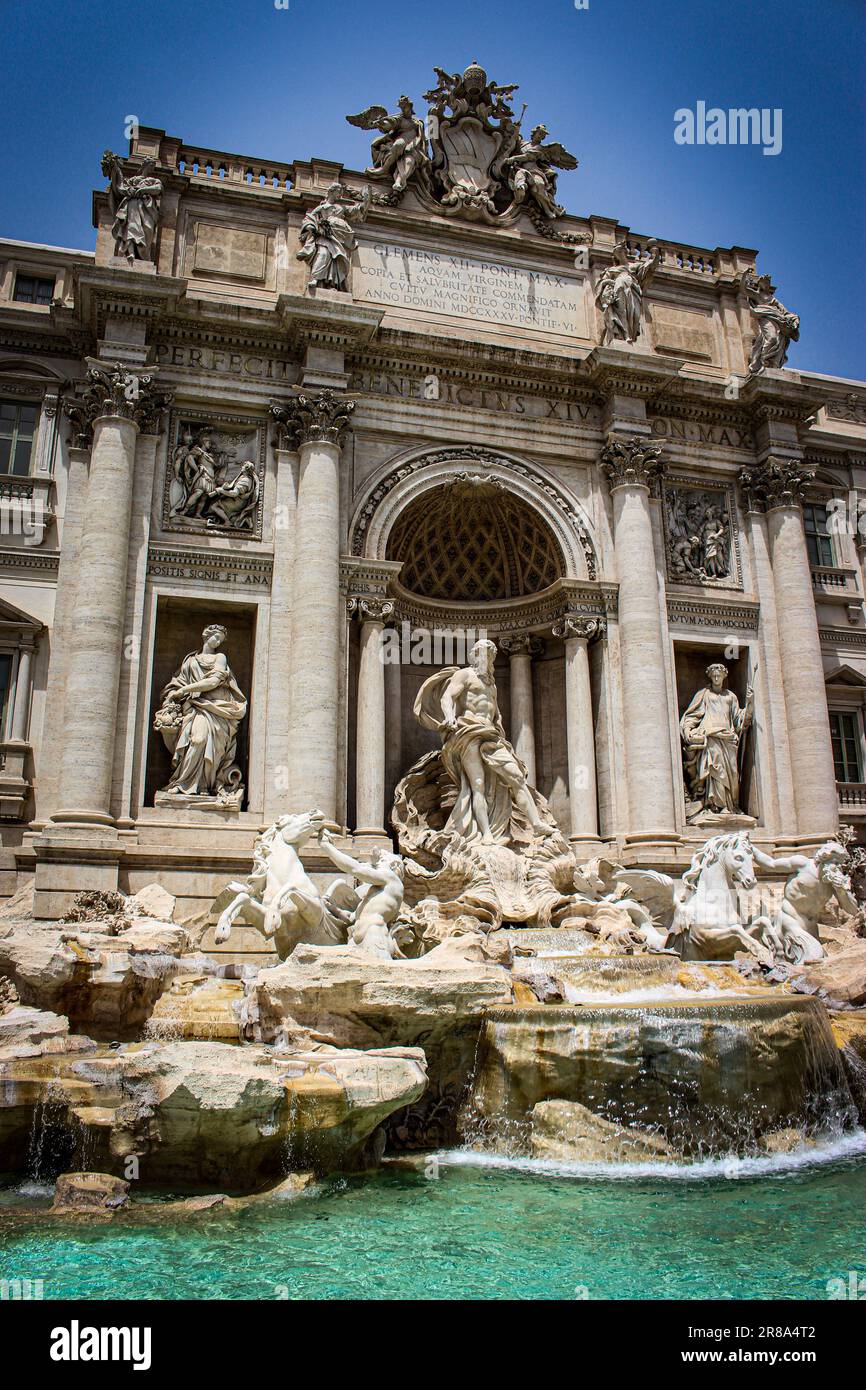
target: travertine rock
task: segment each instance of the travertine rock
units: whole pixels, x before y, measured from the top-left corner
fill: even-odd
[[[158,883],[151,883],[136,892],[129,901],[135,915],[141,915],[158,919],[164,922],[169,922],[173,921],[176,902],[176,898]]]
[[[284,964],[260,972],[249,988],[242,1016],[248,1035],[258,1041],[274,1042],[287,1026],[295,1025],[336,1046],[369,1047],[385,1044],[408,1044],[422,1036],[434,1043],[445,1039],[469,1020],[477,1033],[477,1022],[487,1007],[511,1002],[509,976],[503,968],[466,957],[481,950],[473,940],[451,939],[418,960],[384,962],[375,960],[351,946],[327,948],[300,945]]]
[[[262,971],[250,986],[241,1014],[246,1036],[267,1041],[286,1036],[299,1046],[312,1039],[344,1047],[423,1046],[430,1075],[430,1087],[413,1111],[411,1127],[400,1123],[391,1129],[392,1140],[409,1142],[402,1133],[410,1134],[413,1148],[422,1145],[430,1133],[438,1144],[456,1138],[458,1100],[473,1065],[482,1015],[490,1007],[512,1002],[510,975],[505,969],[471,957],[482,953],[474,938],[454,937],[417,960],[387,962],[373,959],[356,948],[298,946],[289,959],[276,968]]]
[[[847,1011],[832,1014],[833,1035],[839,1047],[852,1095],[858,1110],[861,1123],[866,1127],[866,1011]]]
[[[850,947],[808,967],[794,985],[794,989],[804,989],[809,993],[819,989],[830,1001],[856,1006],[866,1004],[866,942]]]
[[[139,916],[117,935],[103,929],[104,924],[95,921],[75,930],[33,922],[19,926],[0,941],[0,971],[12,980],[24,1004],[67,1016],[76,1028],[98,1037],[126,1040],[137,1035],[150,1015],[156,1001],[173,977],[189,968],[201,974],[203,957],[182,957],[190,942],[184,928]]]
[[[561,1100],[553,1100],[538,1103],[532,1110],[530,1144],[532,1155],[538,1158],[563,1161],[624,1163],[676,1157],[669,1144],[661,1136],[607,1120],[579,1103]]]
[[[52,1206],[53,1211],[70,1211],[87,1212],[116,1210],[126,1206],[129,1200],[129,1182],[105,1173],[89,1172],[64,1173],[57,1178]]]
[[[261,1047],[238,1047],[217,1043],[166,1043],[151,1042],[110,1052],[66,1053],[54,1059],[49,1073],[40,1057],[24,1056],[0,1064],[0,1171],[26,1171],[36,1133],[36,1151],[49,1168],[55,1154],[88,1154],[88,1161],[109,1172],[136,1158],[140,1182],[247,1191],[292,1169],[324,1171],[354,1166],[368,1159],[370,1135],[391,1113],[419,1099],[426,1085],[424,1054],[418,1049],[382,1049],[368,1052],[325,1050],[280,1055]]]

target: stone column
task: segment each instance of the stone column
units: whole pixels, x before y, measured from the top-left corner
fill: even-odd
[[[69,446],[65,501],[60,540],[61,548],[51,632],[51,657],[48,674],[42,735],[42,749],[62,748],[65,698],[65,668],[68,657],[78,578],[78,555],[86,502],[91,433],[78,398],[65,401],[65,411],[73,426],[73,444]],[[57,806],[57,790],[60,772],[59,758],[40,757],[36,793],[36,818],[32,828],[39,830]]]
[[[323,391],[315,396],[298,396],[289,404],[296,424],[300,458],[295,533],[290,644],[289,723],[287,749],[289,795],[286,803],[293,812],[320,808],[329,824],[336,827],[341,628],[346,621],[340,593],[340,454],[354,404],[330,391]]]
[[[26,742],[27,738],[31,693],[33,645],[29,644],[20,646],[11,728],[11,740],[17,742]]]
[[[120,365],[110,369],[92,362],[88,376],[88,404],[94,420],[89,483],[78,557],[78,584],[66,676],[65,724],[57,809],[51,820],[82,825],[112,825],[110,806],[120,668],[123,652],[125,602],[136,443],[140,427],[149,429],[155,416],[168,402],[168,397],[154,392],[151,376],[139,376]]]
[[[620,633],[624,733],[629,811],[628,839],[632,841],[668,841],[676,837],[673,775],[671,761],[671,730],[664,656],[659,592],[650,505],[650,487],[666,468],[660,459],[660,446],[644,436],[611,439],[602,453],[602,467],[612,492],[614,520],[614,547],[619,589],[618,617]]]
[[[537,783],[532,665],[533,656],[539,656],[544,646],[538,637],[519,635],[508,635],[501,638],[499,645],[510,657],[511,740],[516,752],[526,768],[530,785],[535,787]]]
[[[384,672],[385,688],[386,768],[386,788],[394,789],[403,775],[402,754],[402,669],[400,661],[386,663]],[[391,808],[386,807],[386,818]]]
[[[291,426],[285,424],[286,412],[282,405],[273,405],[272,414],[279,426],[280,447],[276,447],[276,501],[273,532],[274,556],[270,600],[264,804],[264,819],[270,822],[287,810],[289,717],[289,694],[292,674],[291,649],[287,636],[291,632],[299,465],[296,438]]]
[[[349,612],[361,620],[357,701],[356,752],[356,838],[385,839],[385,777],[386,747],[385,720],[385,667],[383,662],[382,639],[385,622],[393,613],[394,605],[391,601],[374,596],[349,599]]]
[[[771,457],[756,470],[747,470],[743,483],[765,500],[778,622],[779,647],[786,709],[798,837],[810,843],[829,837],[838,827],[838,801],[814,595],[802,516],[802,498],[806,486],[813,476],[797,459]]]
[[[605,630],[605,620],[567,614],[553,629],[554,635],[564,639],[566,712],[571,830],[570,839],[583,845],[589,845],[598,840],[597,784],[594,728],[588,647],[590,639],[599,637]]]

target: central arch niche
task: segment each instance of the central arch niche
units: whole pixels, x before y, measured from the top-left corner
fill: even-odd
[[[456,603],[511,600],[539,593],[567,573],[564,558],[554,534],[540,514],[496,479],[461,475],[415,498],[398,517],[388,537],[387,559],[402,562],[401,585],[419,597]]]

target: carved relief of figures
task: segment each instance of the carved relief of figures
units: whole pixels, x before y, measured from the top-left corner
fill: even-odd
[[[227,637],[227,630],[219,624],[207,626],[202,635],[202,651],[188,654],[162,693],[162,703],[153,723],[172,756],[172,776],[166,788],[157,794],[156,804],[169,804],[179,801],[183,804],[213,803],[239,808],[243,797],[242,772],[235,760],[238,728],[246,714],[248,706],[221,648]]]
[[[740,777],[741,757],[744,737],[753,720],[754,708],[753,687],[749,686],[745,705],[741,708],[736,695],[726,688],[728,669],[723,663],[713,663],[706,670],[708,684],[696,693],[681,719],[680,728],[683,745],[684,772],[689,795],[687,799],[687,819],[691,822],[709,816],[742,817],[740,805]]]
[[[137,261],[150,262],[153,258],[154,244],[160,216],[160,203],[163,187],[160,178],[153,173],[157,163],[152,159],[143,160],[138,174],[124,175],[120,159],[110,151],[105,151],[102,161],[102,173],[110,179],[109,204],[113,219],[112,233],[115,243],[115,255],[126,258],[131,267]]]
[[[519,151],[505,159],[503,166],[516,205],[533,202],[545,217],[552,219],[562,216],[566,210],[556,202],[558,169],[573,170],[578,166],[578,160],[558,143],[543,144],[549,130],[543,125],[538,125],[533,129],[530,140],[521,140]]]
[[[698,488],[665,487],[665,501],[669,573],[672,578],[699,584],[711,584],[734,579],[733,545],[728,511],[721,493]]]
[[[360,200],[349,200],[342,183],[336,182],[330,186],[324,200],[305,215],[301,229],[301,248],[296,257],[310,263],[309,289],[320,287],[346,291],[352,252],[357,245],[352,224],[366,220],[372,198],[369,188],[365,188]]]
[[[596,287],[596,300],[604,316],[605,324],[605,342],[618,340],[633,344],[637,341],[641,327],[644,291],[653,277],[660,262],[660,251],[656,243],[649,243],[650,256],[630,259],[627,248],[621,244],[614,249],[614,263],[603,272]]]
[[[187,422],[181,426],[179,440],[170,461],[167,502],[169,523],[182,523],[185,529],[200,526],[211,530],[220,528],[241,532],[254,532],[262,482],[256,465],[251,459],[241,457],[254,441],[249,434],[227,435],[205,428],[197,430]]]
[[[365,171],[369,178],[390,178],[394,194],[402,194],[413,177],[417,174],[422,182],[429,183],[430,158],[427,146],[427,138],[423,120],[415,114],[413,103],[406,95],[399,97],[397,113],[389,114],[383,106],[372,106],[357,115],[345,117],[350,124],[368,131],[377,130],[382,133],[372,142],[371,153],[372,165]]]
[[[800,317],[788,311],[775,296],[775,289],[768,276],[759,276],[753,271],[745,271],[741,279],[741,286],[756,320],[756,334],[751,353],[749,367],[750,373],[758,374],[766,368],[782,368],[786,363],[789,343],[799,341]]]

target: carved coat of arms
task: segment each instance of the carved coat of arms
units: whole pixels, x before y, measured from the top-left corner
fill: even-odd
[[[380,132],[372,147],[372,166],[365,171],[370,179],[389,180],[390,192],[379,201],[398,202],[410,186],[424,203],[447,215],[494,223],[511,223],[523,208],[546,235],[551,235],[550,225],[565,212],[556,200],[558,170],[577,168],[577,159],[556,142],[545,142],[549,131],[542,125],[536,126],[527,139],[522,128],[526,105],[517,119],[511,103],[517,86],[494,83],[481,66],[474,62],[461,74],[434,68],[439,83],[424,95],[429,107],[426,123],[416,115],[410,98],[401,96],[398,111],[390,115],[384,107],[372,106],[347,120],[359,128]]]

